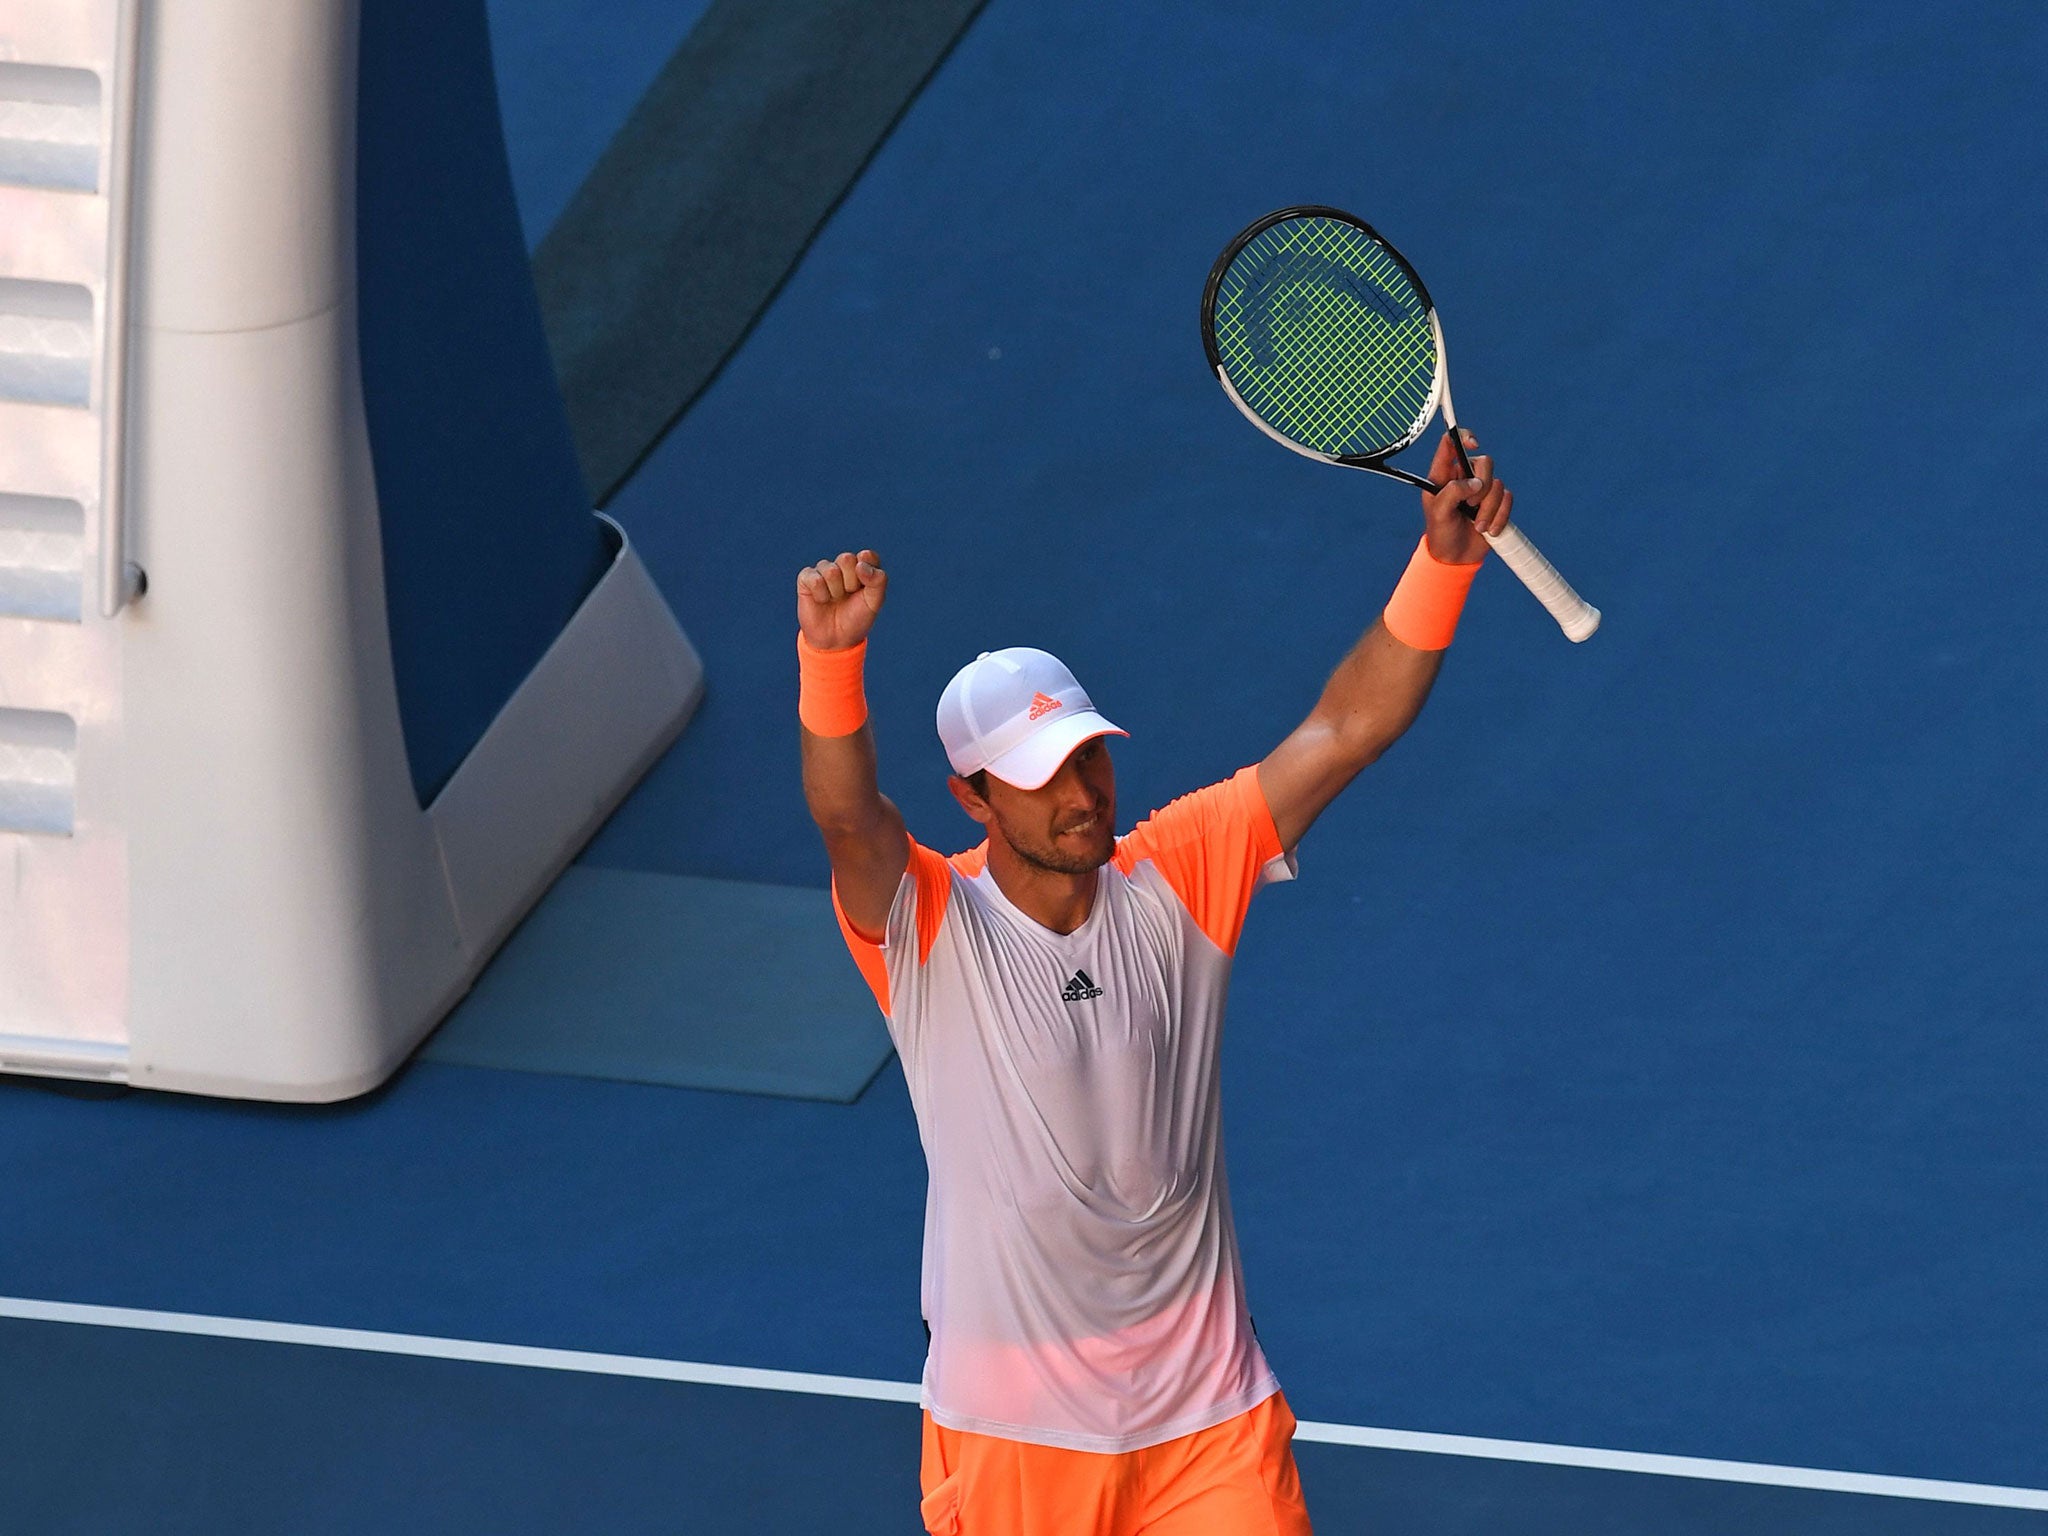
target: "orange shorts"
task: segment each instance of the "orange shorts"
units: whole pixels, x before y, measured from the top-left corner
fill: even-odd
[[[924,1416],[921,1477],[924,1523],[933,1536],[1281,1536],[1311,1536],[1291,1445],[1296,1420],[1278,1393],[1257,1406],[1219,1425],[1151,1447],[1117,1454],[1088,1453],[951,1430]]]

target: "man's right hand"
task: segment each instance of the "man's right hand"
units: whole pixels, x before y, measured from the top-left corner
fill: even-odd
[[[857,933],[879,941],[909,857],[909,838],[898,809],[878,789],[873,729],[866,725],[848,735],[825,737],[800,731],[805,798],[824,840],[840,908]],[[816,651],[843,651],[864,642],[884,601],[887,577],[874,550],[866,549],[802,569],[797,576],[798,619],[803,640]]]
[[[849,649],[866,639],[885,598],[887,579],[876,552],[867,548],[856,554],[844,551],[836,558],[803,569],[797,576],[797,614],[801,632],[815,650]]]

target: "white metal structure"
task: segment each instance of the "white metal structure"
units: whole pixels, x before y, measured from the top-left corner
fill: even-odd
[[[143,0],[0,0],[0,1069],[238,1096],[325,1101],[361,1092],[385,1078],[463,991],[513,925],[687,719],[703,686],[698,659],[622,534],[612,566],[431,807],[419,809],[409,774],[391,667],[375,489],[356,354],[354,283],[355,4],[341,0],[159,0],[136,22]]]

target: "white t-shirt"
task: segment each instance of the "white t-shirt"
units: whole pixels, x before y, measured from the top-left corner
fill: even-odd
[[[840,925],[886,1016],[905,1071],[930,1172],[921,1292],[933,1339],[923,1378],[923,1404],[944,1427],[1093,1452],[1136,1450],[1209,1427],[1253,1407],[1278,1389],[1250,1326],[1221,1153],[1219,1047],[1231,960],[1251,896],[1261,884],[1294,875],[1252,768],[1170,804],[1119,840],[1086,921],[1071,934],[1053,933],[1012,906],[986,869],[986,846],[949,860],[915,843],[879,945]]]

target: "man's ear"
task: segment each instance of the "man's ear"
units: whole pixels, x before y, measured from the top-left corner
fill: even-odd
[[[949,790],[965,812],[977,822],[985,826],[993,822],[994,814],[987,801],[977,794],[967,779],[957,775],[950,775],[947,780]]]

